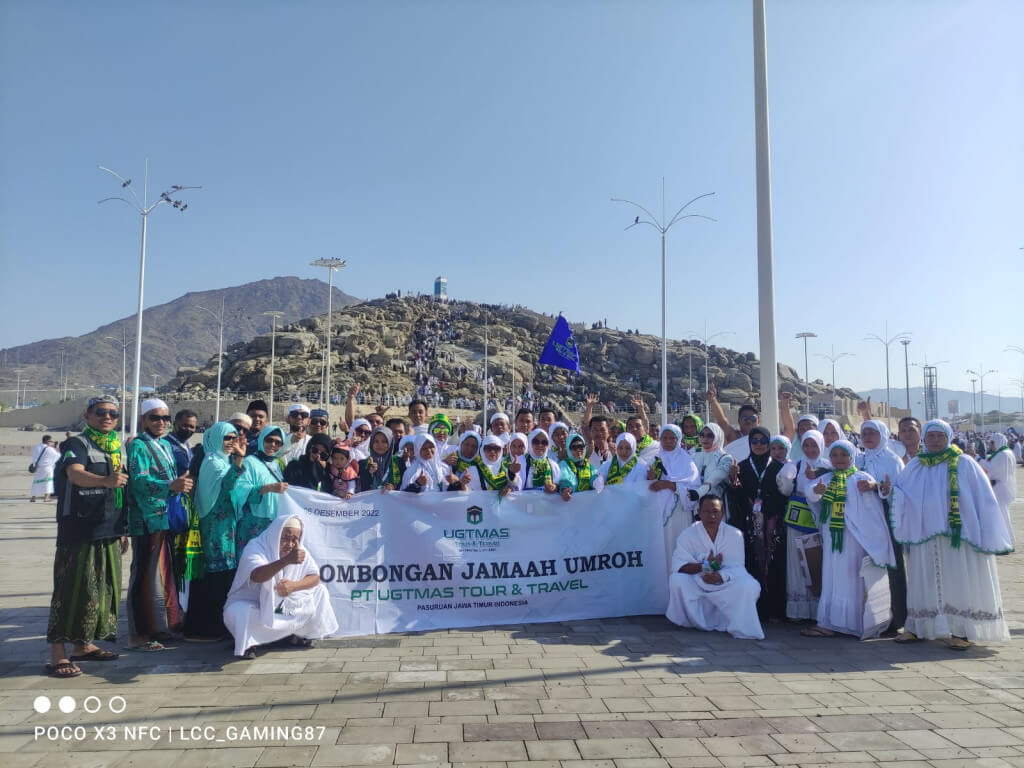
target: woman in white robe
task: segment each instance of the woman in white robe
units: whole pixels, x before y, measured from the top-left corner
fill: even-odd
[[[888,427],[880,420],[867,420],[861,426],[861,440],[864,450],[856,456],[856,466],[875,478],[886,515],[886,520],[890,521],[889,511],[891,488],[897,477],[904,469],[904,462],[893,450]],[[889,571],[890,601],[892,613],[892,620],[886,634],[894,634],[903,627],[906,617],[906,574],[902,546],[892,537],[896,568]],[[883,493],[883,489],[889,489],[890,493]]]
[[[517,490],[534,491],[542,491],[548,493],[556,493],[561,476],[559,462],[550,458],[549,449],[551,441],[549,435],[543,428],[537,427],[530,433],[527,453],[520,460],[524,468],[518,473],[522,478]]]
[[[799,417],[795,426],[796,434],[790,456],[791,460],[795,462],[803,458],[802,446],[805,434],[810,430],[818,428],[819,422],[818,417],[811,413],[805,413]]]
[[[414,439],[415,458],[407,467],[403,475],[401,483],[401,489],[408,492],[436,492],[448,490],[449,486],[456,481],[451,469],[438,455],[437,446],[435,438],[429,434],[418,434]]]
[[[37,496],[43,496],[42,501],[47,502],[51,501],[54,491],[53,477],[55,464],[60,457],[59,453],[53,446],[53,441],[50,435],[46,435],[33,451],[31,462],[36,467],[33,478],[30,501],[35,502]]]
[[[890,624],[891,614],[887,606],[877,626],[864,627],[864,586],[861,567],[892,568],[896,566],[889,530],[874,478],[852,466],[857,451],[849,440],[836,440],[828,455],[834,470],[808,489],[808,498],[823,502],[820,521],[823,527],[822,589],[817,612],[817,626],[804,629],[801,634],[814,637],[827,637],[840,633],[862,638],[875,637]],[[858,484],[865,481],[871,490],[861,491]],[[864,563],[866,556],[872,565]]]
[[[921,639],[950,638],[950,648],[964,651],[972,641],[1006,641],[1010,639],[1003,611],[995,556],[1013,551],[1012,537],[987,477],[977,463],[951,444],[952,427],[938,419],[927,422],[923,429],[925,451],[917,453],[896,480],[891,512],[894,536],[904,545],[908,586],[908,618],[897,642],[911,642]],[[949,469],[955,468],[955,484]]]
[[[601,491],[605,486],[627,483],[631,484],[646,481],[647,473],[649,468],[646,462],[637,455],[636,441],[634,436],[627,432],[623,432],[615,439],[615,455],[607,461],[603,462],[594,481],[595,490]]]
[[[659,450],[648,469],[646,478],[661,513],[667,560],[671,558],[672,548],[680,533],[692,523],[692,516],[687,513],[683,500],[688,498],[690,490],[699,484],[699,474],[690,453],[685,448],[682,429],[674,424],[667,424],[659,430]]]
[[[1016,491],[1016,463],[1008,444],[1007,438],[1002,434],[997,433],[991,436],[989,446],[990,454],[984,465],[989,477],[994,493],[1004,517],[1011,543],[1015,545],[1015,538],[1010,511],[1010,506],[1015,499]]]
[[[831,465],[824,456],[824,439],[821,433],[815,429],[808,429],[804,433],[801,445],[801,458],[784,466],[776,479],[780,492],[789,498],[787,505],[787,590],[786,617],[795,620],[813,620],[817,617],[818,598],[806,580],[798,552],[800,548],[799,540],[809,535],[820,534],[820,501],[812,501],[808,496],[808,489],[817,483],[818,476],[832,470]],[[796,516],[801,504],[806,506],[811,512],[802,521]]]
[[[326,588],[320,584],[318,566],[310,554],[301,547],[305,531],[298,517],[281,516],[274,520],[264,532],[247,543],[240,557],[237,571],[229,592],[223,615],[224,622],[234,639],[234,654],[246,658],[255,658],[254,647],[268,644],[291,636],[293,645],[309,646],[312,640],[328,636],[337,631],[338,625]]]
[[[729,469],[735,463],[733,457],[723,449],[724,433],[720,426],[714,423],[708,423],[701,428],[699,435],[701,450],[691,455],[698,472],[699,484],[694,493],[688,494],[687,507],[695,519],[697,503],[700,498],[708,494],[713,494],[725,499],[725,489],[729,481]]]
[[[700,519],[684,530],[678,537],[673,555],[669,583],[669,602],[666,617],[677,625],[711,631],[727,631],[735,638],[763,640],[764,636],[756,606],[761,586],[744,568],[745,551],[742,531],[723,522],[723,499],[713,495],[707,495],[701,499]]]

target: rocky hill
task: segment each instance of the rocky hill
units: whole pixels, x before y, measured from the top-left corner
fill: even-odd
[[[625,405],[633,393],[641,392],[651,407],[660,394],[660,341],[658,337],[610,329],[572,325],[580,355],[582,376],[536,364],[556,318],[523,308],[460,302],[442,304],[423,298],[391,297],[352,305],[333,313],[332,394],[343,401],[346,388],[356,381],[374,401],[383,394],[410,396],[426,375],[434,377],[432,389],[449,397],[481,398],[483,385],[478,376],[483,366],[485,332],[488,344],[488,373],[494,380],[494,395],[502,404],[512,391],[514,370],[515,390],[521,395],[524,385],[537,393],[539,399],[574,411],[587,392],[599,392],[603,400]],[[292,323],[276,336],[275,398],[318,400],[322,369],[324,328],[322,315]],[[740,353],[712,345],[706,350],[708,371],[723,403],[740,404],[757,399],[760,369],[754,353]],[[265,332],[248,343],[233,346],[226,358],[222,386],[236,392],[263,394],[269,389],[270,335]],[[695,404],[703,404],[705,349],[698,341],[668,341],[669,397],[683,407],[688,386],[696,389]],[[216,358],[201,368],[183,368],[168,386],[190,397],[211,396],[216,386]],[[779,365],[781,390],[804,393],[796,371],[786,365]],[[821,381],[811,384],[811,396],[829,391]],[[840,396],[856,398],[852,390],[840,390]],[[688,378],[691,357],[693,380]]]
[[[318,307],[326,315],[327,284],[321,280],[292,277],[278,277],[223,289],[191,292],[165,304],[146,308],[144,312],[142,386],[152,386],[154,373],[161,383],[183,366],[203,364],[217,352],[219,324],[210,314],[194,307],[199,304],[219,314],[223,298],[225,313],[225,347],[269,330],[269,319],[261,314],[264,310],[279,310],[285,314],[278,323],[289,323],[307,316]],[[0,388],[13,388],[15,377],[11,369],[23,368],[22,378],[29,380],[33,389],[59,386],[61,347],[65,348],[65,361],[69,381],[85,385],[120,385],[122,360],[121,345],[104,337],[121,338],[124,329],[130,339],[134,336],[136,317],[134,313],[81,336],[45,340],[0,351]],[[333,307],[340,307],[360,301],[334,288]],[[129,381],[133,366],[134,348],[133,344],[128,351]],[[131,304],[135,297],[125,297],[125,303]]]

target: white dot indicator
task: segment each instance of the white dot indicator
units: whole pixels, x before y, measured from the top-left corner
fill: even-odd
[[[59,699],[58,707],[62,713],[68,714],[74,711],[76,707],[76,702],[74,698],[70,696],[64,696]]]
[[[119,714],[125,711],[126,707],[126,701],[124,697],[116,695],[109,700],[108,705],[110,711],[116,714]]]
[[[51,700],[46,696],[39,696],[34,699],[33,707],[36,712],[42,714],[48,712],[51,707]]]
[[[102,702],[98,697],[90,695],[83,701],[83,708],[87,713],[93,714],[99,711],[102,706]]]

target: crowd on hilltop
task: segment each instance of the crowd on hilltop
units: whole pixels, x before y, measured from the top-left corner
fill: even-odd
[[[291,405],[285,425],[269,424],[267,404],[260,400],[205,431],[196,446],[197,415],[154,398],[140,404],[141,432],[124,446],[118,438],[119,404],[112,396],[92,398],[85,413],[86,430],[54,447],[48,435],[33,462],[38,472],[32,494],[57,498],[57,535],[53,595],[47,637],[52,654],[48,669],[57,678],[81,674],[80,662],[109,661],[118,655],[94,642],[115,639],[120,598],[122,554],[133,551],[127,601],[131,651],[157,652],[178,635],[191,642],[231,641],[237,655],[252,658],[257,647],[277,640],[301,646],[337,630],[336,617],[303,542],[302,520],[277,516],[279,496],[295,485],[346,499],[360,493],[545,493],[586,515],[587,497],[618,485],[634,486],[682,513],[671,570],[668,618],[678,624],[760,638],[764,622],[799,621],[808,636],[892,634],[898,643],[945,637],[953,648],[1008,639],[994,557],[1014,547],[1009,507],[1014,497],[1021,446],[1015,435],[958,436],[944,421],[903,418],[894,437],[884,422],[866,417],[855,436],[836,421],[805,413],[795,418],[789,393],[778,402],[781,433],[770,435],[753,404],[740,407],[738,425],[730,423],[713,387],[705,394],[713,419],[707,423],[691,412],[674,424],[657,425],[638,395],[626,420],[599,411],[599,396],[588,394],[579,425],[548,406],[493,412],[485,429],[469,421],[454,423],[422,397],[409,400],[400,416],[384,403],[368,409],[358,385],[348,389],[344,418],[332,425],[327,410]],[[421,350],[425,376],[450,325],[440,321],[424,330]],[[866,625],[865,594],[886,590],[885,607]]]

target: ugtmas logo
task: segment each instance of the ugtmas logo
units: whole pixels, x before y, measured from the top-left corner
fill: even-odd
[[[506,539],[510,537],[510,530],[506,528],[493,528],[479,527],[480,528],[457,529],[444,529],[443,534],[446,539]],[[474,505],[466,509],[466,522],[477,527],[483,522],[483,510],[480,506]]]

